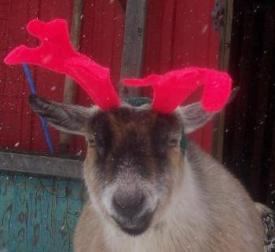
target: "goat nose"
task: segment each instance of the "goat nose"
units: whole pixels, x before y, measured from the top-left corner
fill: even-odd
[[[122,216],[131,219],[137,216],[142,210],[144,206],[145,200],[145,195],[141,193],[131,194],[120,193],[113,196],[113,205],[117,213]]]

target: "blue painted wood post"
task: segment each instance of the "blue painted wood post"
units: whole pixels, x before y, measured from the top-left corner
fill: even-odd
[[[84,186],[80,181],[50,177],[40,178],[42,177],[33,177],[25,175],[5,172],[0,172],[0,251],[7,252],[68,252],[72,251],[73,232],[83,204],[83,196]]]

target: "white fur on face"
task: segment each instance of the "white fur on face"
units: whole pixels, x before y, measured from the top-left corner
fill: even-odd
[[[103,207],[104,207],[109,215],[119,219],[122,217],[117,214],[112,205],[114,194],[118,191],[131,191],[142,190],[142,192],[145,196],[146,200],[145,201],[145,206],[143,210],[140,214],[141,216],[146,212],[154,212],[157,207],[159,201],[161,196],[160,192],[156,188],[156,187],[143,179],[138,175],[131,172],[125,172],[117,177],[117,179],[104,188],[101,198]]]
[[[160,219],[162,226],[157,229],[155,228],[158,223],[154,223],[146,232],[138,236],[130,236],[119,231],[118,229],[110,228],[106,224],[105,236],[105,240],[109,248],[114,252],[129,251],[137,252],[142,251],[147,252],[154,251],[167,252],[165,251],[177,252],[179,247],[181,247],[183,251],[200,251],[196,245],[196,241],[203,240],[206,238],[202,236],[198,237],[189,226],[197,228],[201,230],[210,228],[207,226],[206,210],[200,202],[198,195],[197,186],[190,167],[186,159],[185,160],[185,177],[184,175],[178,189],[172,193],[171,197],[170,204],[166,206],[164,211]],[[185,236],[187,237],[185,242],[186,246],[183,250],[180,244]],[[160,198],[163,194],[158,191],[156,193]],[[162,242],[169,237],[168,242]],[[186,222],[186,227],[181,224]]]

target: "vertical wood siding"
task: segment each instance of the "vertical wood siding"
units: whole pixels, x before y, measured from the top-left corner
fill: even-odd
[[[30,19],[38,17],[46,21],[56,17],[64,18],[70,21],[72,13],[72,0],[57,1],[51,0],[0,0],[0,32],[3,36],[0,45],[0,101],[0,148],[27,150],[36,152],[47,153],[47,148],[44,141],[38,118],[32,114],[27,103],[28,91],[20,66],[8,67],[2,63],[3,56],[18,44],[25,43],[34,47],[38,42],[26,34],[25,25]],[[218,35],[213,31],[211,23],[211,12],[214,0],[199,1],[165,0],[148,0],[148,12],[145,51],[144,74],[154,73],[163,73],[169,70],[191,65],[217,67]],[[81,36],[80,41],[80,51],[90,56],[103,65],[111,68],[112,80],[118,85],[120,71],[124,24],[124,10],[119,1],[103,0],[89,0],[84,1]],[[39,95],[62,102],[64,82],[64,76],[35,67],[33,67],[34,77],[36,82]],[[210,123],[205,129],[195,134],[196,141],[202,144],[205,149],[210,150],[212,141],[212,126]],[[75,138],[71,149],[72,153],[83,153],[85,148],[82,139]],[[83,91],[77,88],[76,102],[83,105],[91,104],[90,100]],[[58,154],[58,131],[50,129],[55,148]]]
[[[268,204],[271,208],[275,208],[275,157],[274,153],[275,147],[275,111],[274,107],[275,97],[275,74],[274,70],[275,66],[275,5],[274,1],[247,1],[235,0],[234,12],[231,55],[230,62],[230,71],[236,83],[241,88],[235,100],[229,107],[226,114],[226,128],[224,148],[224,160],[234,174],[241,179],[255,200]]]
[[[39,121],[37,117],[31,113],[27,100],[29,92],[20,67],[18,66],[8,67],[3,64],[3,57],[13,48],[19,44],[27,44],[34,47],[38,41],[27,35],[25,28],[26,23],[31,19],[38,17],[46,21],[56,17],[64,18],[70,20],[71,16],[72,4],[71,0],[57,1],[43,0],[22,0],[18,1],[6,0],[0,0],[0,32],[3,32],[0,45],[0,101],[0,147],[5,148],[36,151],[46,152],[47,150],[43,137]],[[60,75],[38,68],[33,68],[34,72],[34,77],[37,84],[37,89],[39,94],[48,98],[61,101],[62,97],[64,77]],[[51,133],[56,147],[58,142],[58,133],[51,129]]]
[[[194,0],[190,1],[184,0],[150,0],[148,6],[147,27],[145,51],[145,55],[144,74],[155,73],[163,73],[172,69],[177,69],[188,66],[195,66],[217,68],[218,64],[219,35],[213,30],[211,20],[211,12],[214,5],[214,0]],[[192,136],[205,150],[211,151],[212,145],[212,136],[213,124],[210,123]],[[192,100],[198,100],[198,95],[192,97]]]

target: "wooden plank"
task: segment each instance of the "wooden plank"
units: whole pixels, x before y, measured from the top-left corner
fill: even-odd
[[[139,77],[141,74],[143,62],[143,57],[144,39],[146,18],[146,14],[147,0],[141,0],[137,1],[135,0],[127,0],[126,12],[125,23],[124,40],[123,55],[121,69],[121,78],[126,77]],[[131,89],[124,87],[120,87],[120,96],[137,96],[139,92],[137,89]]]
[[[233,30],[231,46],[230,72],[233,74],[235,83],[240,86],[240,91],[234,102],[234,105],[227,109],[226,118],[226,122],[227,126],[230,131],[226,135],[227,140],[224,146],[224,159],[235,175],[241,178],[244,183],[248,186],[246,178],[249,176],[250,170],[249,166],[252,146],[253,146],[253,137],[254,131],[252,123],[255,112],[252,105],[256,99],[254,89],[257,82],[255,82],[255,73],[257,73],[259,68],[259,58],[260,50],[259,37],[263,34],[261,30],[257,29],[258,20],[258,15],[255,15],[254,8],[252,7],[252,3],[244,1],[236,1],[235,7],[237,8],[233,21]]]
[[[112,46],[112,55],[111,74],[112,80],[117,89],[120,78],[120,75],[122,58],[123,42],[124,36],[123,38],[124,30],[124,26],[125,12],[119,4],[115,4],[116,2],[115,0],[114,3],[114,15],[112,21],[114,26],[114,30],[112,40],[113,41]]]
[[[26,91],[24,77],[20,66],[12,67],[5,65],[2,59],[0,64],[1,72],[0,77],[1,85],[0,98],[2,105],[7,109],[1,110],[0,121],[0,143],[3,147],[14,148],[29,147],[30,132],[29,128],[31,124],[28,114],[22,121],[22,115],[26,112],[23,101],[25,99]],[[10,50],[19,44],[26,43],[26,37],[25,30],[22,29],[29,19],[29,13],[33,11],[28,11],[28,4],[30,1],[23,0],[19,2],[8,0],[1,1],[1,16],[0,20],[1,26],[0,28],[3,32],[4,36],[1,36],[0,57],[3,59]],[[8,107],[17,107],[13,110],[9,110]],[[32,10],[36,8],[35,3]],[[29,127],[26,131],[25,127]]]
[[[230,57],[230,52],[231,38],[232,30],[233,12],[233,8],[234,0],[227,0],[223,3],[225,4],[224,11],[224,25],[221,30],[221,37],[219,57],[219,68],[223,70],[228,70]],[[222,162],[223,160],[223,155],[224,133],[225,128],[224,124],[225,118],[225,113],[223,110],[216,118],[215,123],[214,128],[215,126],[215,130],[213,134],[213,149],[212,153],[215,158]]]
[[[275,162],[274,149],[274,128],[274,110],[272,111],[270,104],[274,103],[274,88],[272,87],[274,82],[274,61],[275,49],[274,45],[275,41],[275,8],[269,7],[265,9],[263,7],[257,11],[264,16],[262,23],[262,37],[259,37],[262,43],[261,50],[261,55],[259,61],[259,65],[258,74],[256,79],[255,92],[257,94],[256,98],[253,102],[253,121],[251,120],[254,129],[252,135],[254,140],[251,152],[250,161],[250,175],[248,179],[252,194],[258,201],[263,201],[264,199],[263,195],[267,195],[267,199],[268,205],[274,207],[274,183],[275,179],[274,166]],[[268,126],[268,116],[273,119],[272,127]],[[269,144],[270,139],[272,139],[272,144]],[[269,129],[269,133],[267,133],[267,129]],[[271,158],[267,158],[269,154]],[[262,171],[266,169],[266,173]]]
[[[34,78],[36,82],[38,95],[45,97],[45,98],[57,101],[62,101],[63,97],[64,79],[64,75],[49,71],[39,67],[32,67],[34,74]],[[67,20],[70,26],[71,21],[73,5],[71,0],[58,1],[46,0],[39,0],[39,10],[38,15],[41,20],[45,21],[49,21],[57,17]],[[30,151],[39,152],[42,154],[48,154],[48,149],[43,136],[39,119],[38,119],[37,115],[33,114],[32,122],[31,126],[32,131],[31,138],[31,147]],[[56,154],[59,153],[59,132],[51,127],[49,129],[53,142]],[[22,22],[18,29],[24,25]],[[26,6],[27,10],[32,7],[27,7]],[[28,34],[24,31],[25,36]],[[21,116],[24,118],[24,115]]]
[[[84,189],[83,184],[79,181],[67,179],[32,177],[15,173],[0,172],[0,197],[1,201],[0,208],[0,251],[6,251],[13,252],[17,251],[36,252],[59,252],[61,251],[72,252],[73,233],[83,204],[83,199],[82,195]]]
[[[161,49],[161,41],[162,27],[162,23],[169,23],[168,20],[170,19],[174,20],[174,14],[164,19],[163,15],[164,7],[164,2],[169,2],[164,0],[149,0],[147,8],[147,18],[145,42],[144,55],[144,65],[143,74],[147,75],[153,73],[160,73],[160,69],[159,62],[162,62],[160,57]],[[163,70],[165,71],[170,70],[170,64]],[[163,45],[169,47],[169,44],[163,43]],[[169,40],[173,41],[173,37]],[[165,29],[168,29],[167,24]]]
[[[55,157],[49,157],[45,156],[24,154],[18,153],[4,152],[0,152],[0,170],[19,172],[51,176],[56,176],[60,177],[80,179],[82,176],[82,162],[78,160],[67,159]]]
[[[70,36],[72,43],[76,49],[77,47],[78,49],[79,45],[81,28],[81,19],[83,3],[83,0],[73,0],[73,11],[71,25],[70,32]],[[73,80],[67,76],[65,78],[64,85],[63,102],[67,104],[71,104],[75,102],[75,97],[76,87]],[[61,153],[66,153],[68,152],[70,147],[70,143],[72,136],[68,134],[62,133],[60,133],[60,149]]]
[[[0,227],[0,249],[6,249],[8,245],[10,249],[11,246],[14,241],[14,237],[9,235],[11,234],[6,230],[10,230],[12,227],[12,223],[11,221],[13,213],[13,205],[12,203],[14,199],[14,195],[13,178],[1,174],[0,179],[0,200],[1,198],[0,211],[1,220]],[[12,250],[10,251],[14,251],[16,250]]]
[[[199,0],[190,1],[184,0],[173,0],[169,1],[161,0],[150,0],[148,3],[148,10],[146,32],[144,67],[144,76],[153,73],[158,73],[162,74],[170,70],[182,68],[190,65],[214,68],[218,68],[218,61],[219,35],[211,28],[211,12],[214,5],[214,0],[201,1]],[[213,125],[210,123],[202,129],[197,131],[191,138],[201,145],[208,152],[212,152],[212,137]],[[187,102],[197,101],[199,98],[199,93],[192,96]]]

